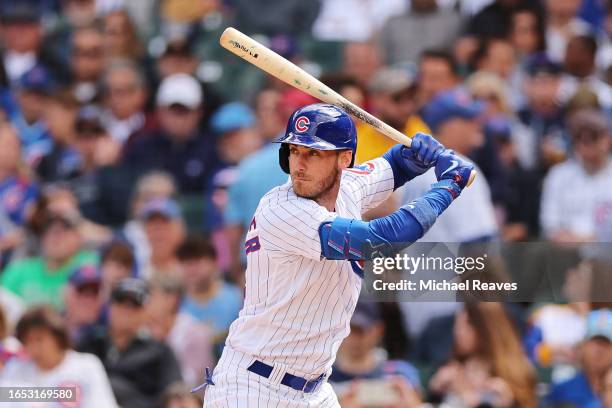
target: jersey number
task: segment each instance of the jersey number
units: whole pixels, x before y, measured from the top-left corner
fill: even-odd
[[[245,251],[247,255],[252,252],[258,251],[261,248],[258,235],[245,242]]]

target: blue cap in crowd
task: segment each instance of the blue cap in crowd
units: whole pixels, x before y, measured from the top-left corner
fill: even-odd
[[[147,301],[149,293],[148,287],[146,282],[140,279],[132,278],[125,278],[117,283],[111,292],[111,300],[114,302],[123,302],[128,301],[138,306],[142,306]]]
[[[211,129],[216,134],[222,134],[237,130],[254,126],[256,119],[252,110],[245,104],[238,102],[233,102],[224,105],[218,109],[218,111],[211,117]]]
[[[500,140],[507,141],[511,140],[512,132],[512,124],[510,118],[504,115],[497,115],[488,119],[484,125],[484,131],[487,136],[494,137]]]
[[[31,23],[35,23],[41,20],[43,12],[42,5],[40,0],[9,0],[5,1],[0,1],[0,18],[3,23],[18,23],[22,22]]]
[[[612,310],[606,309],[598,309],[590,312],[587,317],[586,339],[596,338],[602,338],[612,342]]]
[[[421,114],[422,118],[431,130],[435,131],[445,122],[451,119],[456,118],[474,119],[480,115],[484,108],[484,104],[479,101],[474,101],[472,97],[461,88],[456,88],[452,90],[441,92],[434,97],[423,109]]]
[[[18,85],[21,90],[42,93],[50,93],[53,89],[53,81],[48,71],[42,66],[36,65],[21,76]]]
[[[101,271],[97,266],[93,265],[82,265],[74,270],[71,274],[69,278],[69,283],[75,287],[79,288],[89,284],[100,284],[102,279]]]
[[[549,58],[546,53],[538,53],[528,58],[526,65],[526,69],[527,73],[531,76],[535,76],[538,74],[542,73],[554,75],[559,75],[562,71],[562,66]]]
[[[140,213],[140,219],[147,220],[153,216],[158,215],[170,219],[181,219],[181,212],[178,204],[174,200],[167,198],[161,199],[155,199],[150,201],[145,204]]]
[[[353,315],[349,325],[359,327],[364,329],[368,329],[377,323],[381,322],[382,318],[380,312],[376,303],[369,302],[359,301],[356,307]]]

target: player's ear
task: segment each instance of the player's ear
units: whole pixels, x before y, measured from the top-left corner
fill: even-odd
[[[342,150],[344,151],[340,151],[339,156],[338,162],[341,169],[349,168],[352,161],[352,156],[353,152],[350,150]]]

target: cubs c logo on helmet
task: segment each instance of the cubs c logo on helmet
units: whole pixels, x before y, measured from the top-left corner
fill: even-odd
[[[301,116],[295,120],[295,128],[297,132],[302,133],[307,131],[309,127],[310,121],[307,116]]]

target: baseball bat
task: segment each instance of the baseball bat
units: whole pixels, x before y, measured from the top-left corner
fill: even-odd
[[[338,106],[351,115],[371,126],[386,136],[409,147],[411,146],[411,138],[405,135],[348,100],[299,67],[248,36],[232,27],[227,27],[220,37],[220,44],[229,51],[271,75],[304,92],[324,102]],[[473,170],[467,185],[471,185],[477,173]]]

